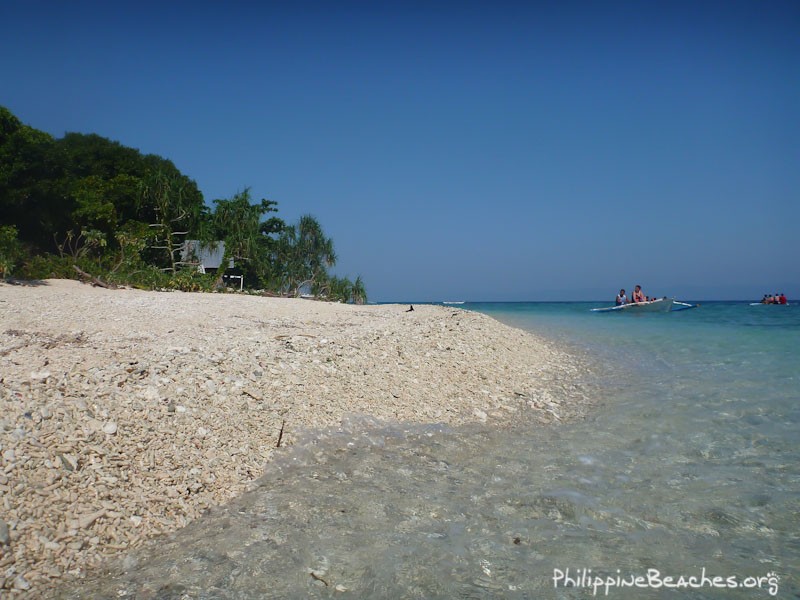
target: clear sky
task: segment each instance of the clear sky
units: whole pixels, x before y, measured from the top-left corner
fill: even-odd
[[[0,0],[0,102],[26,123],[60,137],[66,132],[95,133],[167,158],[197,183],[208,203],[249,187],[254,198],[278,201],[279,215],[290,223],[306,212],[316,216],[337,247],[337,274],[364,278],[371,301],[612,299],[618,289],[640,283],[648,294],[700,299],[758,299],[768,291],[800,296],[800,1],[759,1],[425,2],[408,1],[242,2]]]

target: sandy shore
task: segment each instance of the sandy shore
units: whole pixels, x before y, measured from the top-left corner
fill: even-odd
[[[544,423],[571,418],[586,408],[575,382],[584,369],[580,361],[547,341],[503,325],[484,315],[447,307],[429,306],[355,306],[230,294],[164,293],[94,288],[74,281],[51,280],[32,287],[0,283],[0,594],[37,596],[55,588],[64,577],[80,577],[106,557],[141,545],[160,534],[180,528],[210,506],[228,501],[261,475],[283,429],[281,445],[291,444],[304,429],[336,426],[347,414],[366,414],[382,420],[457,424],[476,420],[504,424],[519,418],[523,411]]]

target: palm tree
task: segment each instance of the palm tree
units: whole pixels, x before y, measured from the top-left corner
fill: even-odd
[[[248,187],[242,192],[238,193],[228,200],[215,200],[214,223],[218,238],[225,240],[225,253],[219,273],[217,285],[221,284],[225,266],[231,258],[240,263],[244,270],[258,277],[264,275],[269,269],[269,257],[268,246],[275,241],[267,236],[281,229],[284,223],[279,219],[272,218],[266,223],[262,222],[262,218],[265,214],[276,211],[276,202],[264,199],[258,204],[251,204],[250,191]]]
[[[152,249],[165,251],[167,267],[161,269],[175,273],[181,261],[182,241],[201,218],[203,210],[202,199],[194,184],[186,177],[177,173],[172,173],[162,170],[158,170],[151,173],[142,180],[140,188],[139,207],[142,213],[151,215],[152,220],[149,226],[155,233],[155,242]]]
[[[352,285],[351,292],[351,296],[353,303],[358,304],[365,304],[367,301],[367,295],[364,283],[360,275],[358,275],[355,281]]]
[[[334,266],[336,262],[336,256],[331,239],[326,237],[318,221],[310,215],[303,215],[296,225],[285,228],[279,239],[276,260],[280,264],[281,278],[281,289],[286,294],[299,296],[304,288],[318,293],[328,279],[327,268]]]

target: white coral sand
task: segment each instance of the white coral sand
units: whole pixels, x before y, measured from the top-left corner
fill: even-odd
[[[28,594],[52,589],[65,574],[78,574],[117,551],[136,547],[157,535],[181,527],[211,505],[222,503],[245,490],[262,472],[282,433],[282,445],[291,443],[302,429],[336,426],[346,414],[366,414],[381,420],[457,423],[484,421],[505,424],[525,413],[546,423],[581,413],[584,400],[571,393],[573,380],[585,369],[579,360],[548,341],[506,326],[484,315],[453,308],[419,305],[412,313],[399,305],[357,306],[232,294],[193,294],[99,289],[73,281],[51,280],[30,286],[0,284],[0,530],[0,590],[28,590]]]

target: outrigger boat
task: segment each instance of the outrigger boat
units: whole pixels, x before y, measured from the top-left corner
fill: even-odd
[[[609,307],[597,308],[589,309],[593,312],[616,312],[633,313],[637,314],[642,313],[661,313],[672,312],[694,308],[698,305],[681,302],[667,297],[646,302],[630,303]]]
[[[765,302],[761,301],[763,302],[753,302],[748,304],[751,306],[788,306],[791,304],[788,302],[784,303],[778,302]]]

